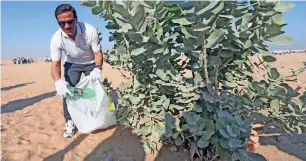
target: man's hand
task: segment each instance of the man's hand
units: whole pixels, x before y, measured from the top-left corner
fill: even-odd
[[[67,86],[69,85],[69,83],[61,79],[60,79],[56,81],[55,82],[55,83],[57,94],[58,95],[64,98],[67,97],[67,93],[71,96],[73,95],[69,90]]]
[[[95,67],[93,71],[91,71],[90,76],[93,81],[99,80],[100,82],[101,80],[101,75],[102,71],[100,69],[96,68]]]

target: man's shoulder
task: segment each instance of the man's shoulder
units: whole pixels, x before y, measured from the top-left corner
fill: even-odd
[[[60,43],[61,39],[61,29],[57,29],[59,30],[55,31],[51,38],[51,43],[54,43],[52,44],[56,43]]]
[[[55,39],[57,39],[61,37],[61,29],[57,29],[59,30],[56,30],[52,36],[52,40]]]
[[[98,29],[96,28],[92,25],[88,23],[84,22],[79,22],[79,24],[83,27],[81,28],[85,28],[85,31],[90,33],[95,31]]]

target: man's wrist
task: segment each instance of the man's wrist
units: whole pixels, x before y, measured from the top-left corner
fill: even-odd
[[[102,65],[96,65],[95,68],[97,68],[101,70],[102,70]]]

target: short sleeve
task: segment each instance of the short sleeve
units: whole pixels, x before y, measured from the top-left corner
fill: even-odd
[[[52,61],[56,61],[61,60],[62,55],[62,51],[60,43],[61,42],[57,40],[55,36],[53,36],[50,43],[50,56],[52,60]]]
[[[93,52],[97,52],[101,50],[101,46],[98,33],[97,29],[93,28],[92,36],[92,40],[91,44]]]

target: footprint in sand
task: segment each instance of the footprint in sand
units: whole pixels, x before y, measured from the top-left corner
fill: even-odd
[[[52,126],[54,126],[56,124],[55,121],[51,121],[50,124]]]
[[[19,161],[23,160],[21,161],[31,160],[29,159],[33,156],[33,152],[26,150],[28,151],[18,152],[9,153],[6,155],[3,155],[6,157],[2,159],[4,160],[21,160]]]
[[[20,139],[24,140],[28,140],[32,142],[46,143],[49,142],[50,136],[48,134],[42,133],[33,132],[33,133],[26,134],[20,137]]]

